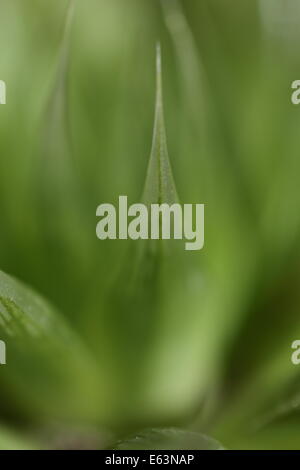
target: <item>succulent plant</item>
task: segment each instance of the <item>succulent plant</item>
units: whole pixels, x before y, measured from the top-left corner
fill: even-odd
[[[79,2],[2,0],[0,20],[0,79],[6,81],[6,105],[0,104],[0,340],[6,344],[6,364],[0,365],[0,449],[76,448],[155,449],[299,449],[299,370],[291,361],[293,341],[300,338],[299,293],[300,206],[298,142],[299,110],[290,103],[289,88],[299,70],[295,41],[286,40],[290,32],[297,40],[300,28],[289,31],[286,23],[277,21],[279,2],[261,1],[180,0],[120,0]],[[198,252],[184,251],[177,240],[97,240],[95,209],[102,202],[115,202],[124,193],[132,203],[205,203],[205,248]],[[285,18],[292,17],[285,1]]]

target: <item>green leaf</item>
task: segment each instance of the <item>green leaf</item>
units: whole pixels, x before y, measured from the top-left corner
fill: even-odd
[[[85,195],[81,191],[81,185],[72,147],[71,122],[71,115],[69,106],[70,80],[69,74],[70,66],[71,37],[75,6],[75,0],[69,0],[64,23],[64,28],[53,80],[42,116],[40,134],[37,139],[38,143],[38,149],[36,161],[35,188],[35,213],[37,228],[37,241],[35,251],[40,252],[41,262],[47,265],[49,274],[52,280],[46,292],[62,305],[67,314],[72,310],[72,318],[77,319],[77,307],[82,298],[80,291],[90,280],[90,273],[92,256],[89,251],[90,245],[90,220],[88,216],[90,209],[85,207]],[[58,273],[64,272],[63,286],[73,295],[67,297],[62,290],[62,279]]]
[[[115,345],[107,361],[111,361],[111,370],[115,371],[118,387],[123,393],[117,398],[120,405],[119,418],[126,421],[128,415],[135,418],[147,411],[144,400],[145,382],[145,368],[155,345],[159,332],[159,324],[163,303],[163,297],[169,292],[166,285],[172,277],[169,272],[176,273],[175,264],[181,276],[181,271],[178,267],[178,256],[169,256],[174,253],[173,246],[177,243],[169,240],[141,240],[134,242],[129,241],[128,251],[116,280],[108,296],[108,307],[105,319],[101,327],[103,332],[103,324],[107,326],[105,337],[115,337]],[[156,89],[155,112],[152,145],[143,194],[141,200],[147,207],[154,203],[164,203],[171,204],[177,202],[178,198],[168,154],[163,109],[161,52],[160,45],[156,47]]]
[[[202,281],[198,271],[194,272],[194,262],[188,263],[182,240],[141,240],[133,242],[129,241],[129,250],[122,263],[119,276],[108,295],[107,305],[100,331],[95,336],[103,335],[104,339],[114,337],[114,344],[110,349],[109,361],[111,365],[110,369],[116,377],[116,388],[123,391],[117,398],[118,416],[124,422],[138,422],[138,426],[149,426],[159,422],[161,413],[168,413],[180,416],[192,405],[198,404],[201,399],[198,392],[199,374],[198,361],[201,345],[199,341],[199,319],[201,311],[195,315],[195,298],[203,300],[203,287],[196,282]],[[142,201],[144,204],[163,203],[172,204],[178,201],[177,193],[168,154],[163,109],[161,53],[159,44],[156,53],[156,97],[154,127],[152,146]]]
[[[72,27],[74,12],[74,1],[70,0],[66,13],[64,29],[59,51],[59,55],[53,82],[42,121],[41,137],[40,142],[40,156],[41,161],[40,172],[40,176],[46,186],[41,188],[46,195],[49,191],[50,202],[53,200],[53,196],[54,184],[56,190],[61,192],[65,184],[70,182],[72,175],[72,168],[70,150],[70,140],[68,94],[68,80],[70,49],[71,27]]]
[[[1,426],[0,429],[0,450],[29,450],[38,449],[37,443],[30,442],[28,438],[21,436],[17,433],[5,427]]]
[[[178,198],[173,177],[171,166],[169,161],[165,128],[163,106],[162,81],[161,50],[158,43],[156,55],[156,97],[155,114],[152,147],[145,185],[143,198],[143,202],[147,204],[158,203],[166,203],[170,204],[177,202]]]
[[[99,367],[84,345],[59,313],[43,299],[26,286],[0,271],[0,338],[6,342],[6,365],[1,366],[1,380],[14,391],[12,399],[25,408],[34,410],[42,416],[47,415],[63,417],[98,419],[98,404],[105,400],[99,382]]]
[[[193,432],[172,428],[168,429],[155,429],[147,430],[138,435],[118,443],[115,450],[153,450],[155,449],[170,450],[176,449],[181,450],[224,450],[221,444],[211,438],[199,433]]]

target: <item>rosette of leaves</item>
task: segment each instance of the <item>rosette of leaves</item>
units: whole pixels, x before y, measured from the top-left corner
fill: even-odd
[[[0,448],[85,448],[148,449],[299,448],[298,369],[290,362],[291,342],[299,336],[299,254],[298,128],[300,116],[282,91],[299,65],[292,41],[280,42],[285,26],[277,21],[278,7],[271,16],[272,2],[222,2],[218,0],[182,2],[175,0],[147,1],[77,2],[75,10],[73,2],[3,0],[0,22],[0,40],[11,46],[0,58],[0,70],[8,84],[7,105],[0,107],[0,178],[1,240],[0,261],[0,278],[0,338],[7,344],[7,364],[0,367]],[[205,203],[205,249],[198,253],[186,253],[181,241],[153,240],[99,242],[95,235],[95,210],[100,201],[116,201],[119,194],[128,194],[129,201]],[[154,129],[149,163],[147,157],[152,132],[154,76],[154,46],[159,34],[163,48],[164,75],[159,46],[156,53],[156,87]],[[163,110],[163,80],[166,124]],[[278,59],[286,66],[278,69]]]

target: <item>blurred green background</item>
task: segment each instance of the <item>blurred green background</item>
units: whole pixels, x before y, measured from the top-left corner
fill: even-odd
[[[300,337],[300,234],[299,147],[300,109],[291,104],[291,83],[300,76],[300,8],[298,0],[94,0],[71,2],[59,0],[0,0],[0,79],[7,83],[7,104],[0,107],[0,269],[23,282],[49,302],[41,308],[39,296],[4,275],[0,277],[0,338],[7,341],[7,365],[0,367],[0,448],[104,447],[123,437],[149,427],[161,428],[178,427],[217,438],[227,449],[299,449],[300,370],[291,363],[291,342]],[[127,195],[131,204],[141,199],[151,147],[155,96],[155,44],[161,42],[165,117],[169,153],[176,187],[182,203],[205,203],[205,249],[199,252],[144,250],[136,263],[137,242],[96,240],[96,207],[103,202],[117,203],[118,195]],[[38,324],[37,334],[28,329],[28,319]]]

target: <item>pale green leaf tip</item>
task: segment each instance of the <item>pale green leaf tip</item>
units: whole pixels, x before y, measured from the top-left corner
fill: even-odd
[[[75,0],[69,0],[69,1],[67,9],[66,23],[65,30],[67,33],[70,29],[73,21],[75,6]]]
[[[157,42],[156,49],[156,67],[157,87],[157,95],[160,95],[162,98],[162,76],[161,57],[161,49],[160,42]]]
[[[65,62],[67,61],[66,56],[68,56],[68,52],[71,32],[74,18],[75,4],[75,0],[69,0],[65,16],[65,21],[61,47],[62,53],[61,51],[62,56],[61,61]]]
[[[157,42],[156,49],[156,103],[155,118],[155,122],[156,124],[160,118],[161,122],[161,126],[163,126],[164,128],[163,103],[163,96],[162,73],[162,66],[161,51],[161,47],[159,42]]]
[[[169,161],[164,119],[163,104],[162,70],[161,47],[159,41],[156,46],[156,88],[155,111],[154,126],[151,153],[147,173],[143,197],[143,201],[148,204],[153,203],[172,203],[177,202],[178,198],[172,173],[171,165]]]
[[[65,150],[70,144],[69,140],[68,117],[68,77],[70,52],[71,34],[74,16],[75,4],[75,0],[69,0],[65,10],[63,27],[61,33],[61,37],[55,74],[53,78],[53,82],[50,88],[44,111],[42,125],[42,133],[41,144],[43,154],[49,157],[48,160],[54,161],[56,166],[57,159],[52,156],[59,155],[59,160],[66,160],[65,156],[69,154]]]

